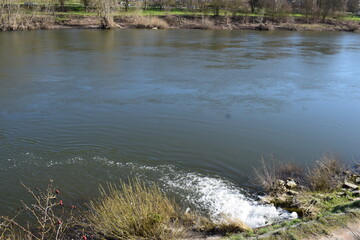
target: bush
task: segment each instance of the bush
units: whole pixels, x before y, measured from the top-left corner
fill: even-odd
[[[261,160],[261,166],[258,168],[254,168],[252,177],[250,180],[254,185],[261,188],[267,192],[271,192],[276,190],[277,189],[277,185],[276,183],[279,178],[275,165],[274,160],[271,162],[266,162],[264,157],[262,157]]]
[[[342,174],[344,167],[341,161],[340,157],[332,154],[326,154],[320,158],[311,168],[308,168],[306,175],[307,184],[310,189],[316,191],[323,191],[334,190],[338,188],[341,184],[343,182],[343,178]]]
[[[138,28],[157,28],[162,29],[167,28],[169,27],[166,21],[163,20],[155,16],[145,16],[138,15],[134,16],[133,24]]]
[[[17,214],[12,218],[5,216],[0,216],[0,240],[17,240],[21,239],[26,240],[32,240],[30,239],[41,240],[47,239],[60,240],[65,239],[67,233],[76,223],[78,221],[75,217],[74,211],[77,207],[73,206],[65,206],[62,200],[58,200],[58,195],[61,193],[53,186],[53,182],[51,179],[45,190],[41,190],[37,187],[34,191],[22,183],[30,195],[31,194],[34,200],[34,203],[28,203],[22,202],[22,208],[18,210]],[[26,221],[32,223],[31,230],[29,224],[25,225],[20,224],[16,219],[19,215],[23,215]]]
[[[292,162],[288,163],[286,163],[280,164],[276,172],[280,179],[284,180],[289,179],[294,179],[299,182],[303,180],[304,176],[304,169],[296,164]]]
[[[119,189],[112,184],[108,184],[107,189],[100,187],[101,195],[100,200],[91,202],[90,205],[92,211],[88,220],[95,230],[103,234],[107,237],[118,239],[173,239],[179,236],[181,232],[177,226],[177,218],[178,220],[177,207],[173,201],[169,200],[156,185],[147,186],[142,182],[136,179],[127,184],[121,182]]]
[[[261,164],[259,168],[254,168],[252,177],[250,180],[251,183],[260,188],[264,191],[268,193],[275,193],[281,190],[279,184],[279,180],[295,179],[298,182],[302,182],[305,177],[303,168],[299,166],[294,163],[286,163],[276,162],[273,157],[267,161],[263,156],[261,159]]]

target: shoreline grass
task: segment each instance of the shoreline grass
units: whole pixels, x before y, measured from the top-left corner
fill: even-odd
[[[156,185],[147,186],[142,182],[136,179],[126,184],[122,181],[119,188],[113,184],[108,184],[106,188],[100,187],[101,196],[99,200],[90,202],[90,215],[88,219],[90,224],[96,232],[100,232],[106,237],[117,239],[175,239],[182,234],[181,228],[177,227],[177,222],[179,218],[178,213],[178,207],[173,201],[166,197]]]
[[[185,239],[189,232],[198,233],[204,236],[222,235],[232,240],[258,238],[268,240],[302,239],[316,235],[326,234],[337,229],[345,227],[348,222],[360,220],[360,201],[359,197],[360,176],[350,169],[344,168],[340,158],[335,155],[326,154],[305,171],[300,171],[300,167],[290,163],[276,163],[274,158],[270,164],[263,158],[263,163],[260,169],[255,169],[255,175],[259,178],[254,182],[265,191],[272,200],[267,203],[293,211],[301,210],[300,218],[281,222],[254,229],[249,228],[243,222],[230,219],[219,222],[214,222],[210,219],[197,213],[184,211],[155,184],[148,185],[138,179],[131,180],[114,185],[110,183],[104,187],[100,187],[100,197],[89,202],[87,211],[79,211],[77,216],[73,214],[77,206],[68,206],[61,196],[61,192],[50,182],[44,190],[24,186],[25,190],[34,198],[32,203],[22,203],[23,207],[14,217],[0,216],[0,240],[15,240],[22,239],[29,240],[102,239],[125,239],[158,240]],[[30,217],[31,224],[20,224],[17,220],[21,214]],[[262,185],[264,181],[271,181],[271,185]],[[299,178],[304,180],[300,185]]]

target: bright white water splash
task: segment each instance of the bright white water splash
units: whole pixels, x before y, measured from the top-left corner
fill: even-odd
[[[166,179],[167,182],[172,188],[180,190],[182,192],[187,192],[187,200],[191,202],[196,206],[207,209],[211,217],[216,221],[225,221],[229,219],[233,221],[240,220],[252,228],[264,226],[278,221],[297,218],[297,213],[288,213],[288,212],[270,205],[263,205],[247,197],[237,188],[229,182],[216,178],[201,176],[197,174],[189,173],[185,175],[180,175],[173,179]]]
[[[74,157],[61,161],[45,161],[30,154],[25,154],[26,158],[22,161],[8,160],[9,164],[4,170],[22,166],[27,168],[29,164],[51,168],[61,165],[80,165],[89,164],[88,168],[94,167],[105,172],[98,174],[111,174],[106,176],[117,180],[119,176],[135,177],[139,177],[143,180],[158,183],[162,189],[168,193],[177,195],[181,201],[182,206],[191,208],[208,214],[215,221],[240,220],[252,228],[264,226],[276,222],[289,219],[297,218],[296,213],[291,214],[288,212],[270,205],[264,205],[248,197],[247,194],[234,184],[217,176],[206,176],[202,174],[179,169],[173,165],[155,165],[133,162],[125,162],[109,159],[105,157],[95,156],[91,160],[80,157]]]

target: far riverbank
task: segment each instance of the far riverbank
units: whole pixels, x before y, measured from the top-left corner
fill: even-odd
[[[273,31],[337,31],[360,32],[360,22],[358,21],[331,19],[323,19],[296,17],[277,18],[253,16],[238,16],[234,17],[228,16],[212,16],[190,15],[171,15],[155,16],[131,15],[117,15],[113,17],[114,21],[111,25],[102,21],[97,15],[80,15],[62,14],[58,13],[51,17],[47,16],[46,17],[38,16],[31,19],[26,19],[11,26],[1,27],[3,31],[12,30],[54,29],[88,29],[111,28],[129,28],[152,29],[192,29],[233,30],[250,30]]]

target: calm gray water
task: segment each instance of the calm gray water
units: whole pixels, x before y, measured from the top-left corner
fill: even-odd
[[[20,185],[20,181],[32,186],[44,186],[48,178],[55,179],[67,202],[78,203],[96,196],[99,183],[138,176],[147,181],[155,181],[166,191],[178,197],[185,206],[189,201],[202,207],[216,208],[222,204],[216,197],[222,192],[226,198],[235,198],[239,187],[246,185],[251,168],[258,165],[260,156],[274,154],[277,159],[294,162],[304,165],[312,162],[323,153],[329,151],[341,154],[346,161],[360,160],[360,35],[352,33],[328,33],[167,30],[122,30],[110,31],[88,30],[0,32],[0,214],[8,213],[19,204],[19,199],[27,199],[26,193]]]

